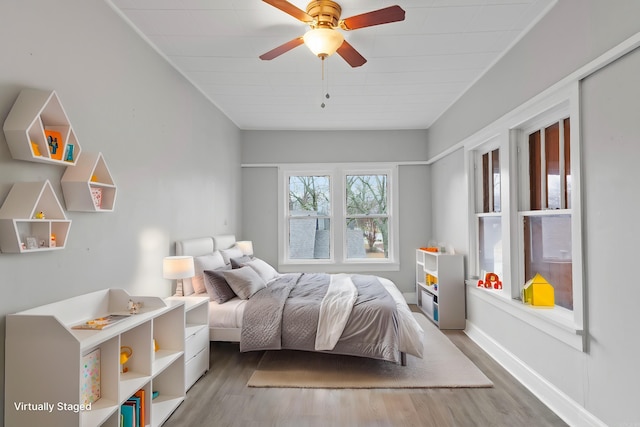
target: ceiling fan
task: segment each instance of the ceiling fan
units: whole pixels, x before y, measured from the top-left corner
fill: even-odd
[[[342,11],[340,4],[330,0],[318,0],[312,1],[307,5],[306,12],[285,0],[263,0],[264,2],[273,6],[309,25],[311,29],[304,36],[298,37],[275,48],[259,57],[263,60],[271,60],[304,43],[308,46],[311,51],[323,60],[332,54],[337,53],[352,67],[359,67],[368,61],[363,56],[345,40],[338,28],[349,31],[366,27],[401,21],[405,20],[405,11],[398,5],[388,7],[343,19],[339,19]]]

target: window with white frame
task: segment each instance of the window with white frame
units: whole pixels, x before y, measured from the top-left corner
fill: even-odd
[[[475,216],[476,236],[476,263],[478,267],[478,273],[482,278],[484,273],[494,273],[503,278],[502,253],[502,229],[501,206],[501,182],[500,159],[500,148],[495,146],[495,141],[484,145],[482,149],[477,149],[474,168],[476,172],[476,181],[478,185]]]
[[[396,166],[380,165],[332,165],[294,165],[279,168],[283,191],[281,207],[280,244],[280,266],[293,265],[337,265],[347,264],[351,266],[362,264],[370,267],[374,265],[392,265],[396,264],[397,217],[394,200],[395,194]]]
[[[483,272],[493,272],[499,275],[504,287],[503,292],[492,290],[481,294],[513,314],[580,348],[579,334],[584,324],[581,227],[579,180],[578,93],[576,85],[550,96],[548,103],[541,103],[537,110],[523,108],[511,117],[498,122],[485,131],[496,136],[474,145],[470,139],[470,176],[474,190],[473,199],[471,246],[473,250],[470,265],[470,272],[479,276]],[[523,287],[538,272],[554,287],[555,305],[553,310],[536,311],[530,316],[521,301]],[[577,335],[564,334],[573,329]],[[552,325],[563,325],[559,330]]]
[[[550,117],[548,121],[523,129],[518,142],[520,191],[518,212],[519,244],[521,248],[520,274],[522,284],[538,273],[554,286],[555,305],[569,310],[573,310],[573,261],[571,191],[571,159],[570,118],[565,116]]]

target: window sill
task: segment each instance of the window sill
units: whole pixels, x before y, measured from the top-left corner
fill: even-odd
[[[372,272],[393,271],[400,271],[399,263],[395,262],[370,262],[366,263],[360,262],[336,263],[330,262],[301,262],[299,263],[279,263],[278,270],[283,273],[300,272],[316,272],[339,273],[351,272],[358,273]]]
[[[469,296],[476,297],[484,301],[555,338],[580,351],[584,351],[584,330],[576,325],[573,316],[573,312],[560,307],[549,308],[545,307],[536,307],[518,302],[502,291],[486,289],[477,287],[477,281],[473,280],[466,281]]]

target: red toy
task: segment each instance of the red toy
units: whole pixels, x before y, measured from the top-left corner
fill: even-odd
[[[502,289],[502,283],[499,279],[498,275],[494,273],[486,273],[485,278],[484,280],[480,279],[478,282],[478,287],[482,287],[491,289],[492,288],[498,290],[498,289]]]

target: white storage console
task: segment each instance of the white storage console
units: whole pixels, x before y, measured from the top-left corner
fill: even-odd
[[[416,252],[416,289],[417,305],[425,314],[432,321],[441,329],[465,329],[465,301],[464,268],[462,255],[426,251],[419,248]]]
[[[186,324],[185,331],[185,391],[188,391],[198,379],[204,375],[209,369],[209,363],[210,347],[208,322],[209,316],[209,297],[190,296],[184,297],[173,296],[165,299],[170,304],[176,301],[185,303],[185,320]]]
[[[146,426],[161,426],[185,398],[184,348],[185,335],[185,317],[184,304],[179,302],[167,304],[161,298],[131,296],[123,289],[106,289],[6,316],[5,386],[5,426],[82,426],[120,427],[121,405],[140,390],[144,390],[144,410],[141,416]],[[106,315],[127,313],[129,300],[143,303],[139,312],[107,328],[100,330],[76,330],[72,326]],[[87,380],[84,373],[87,357],[98,355],[99,379],[99,397],[89,405],[84,405]],[[132,354],[125,364],[127,372],[121,373],[121,353],[123,346],[131,348]],[[154,339],[158,349],[154,350]]]

